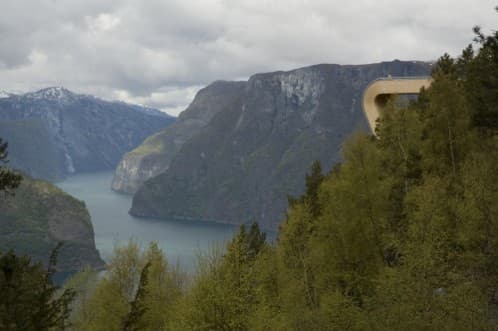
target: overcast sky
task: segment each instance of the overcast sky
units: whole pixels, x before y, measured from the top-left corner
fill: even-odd
[[[139,103],[159,108],[175,115],[185,108],[199,88],[217,79],[235,80],[246,79],[254,73],[290,69],[320,63],[359,64],[397,59],[408,60],[434,60],[445,52],[456,55],[473,39],[472,27],[478,23],[487,32],[498,27],[498,15],[494,10],[496,0],[265,0],[0,0],[0,90],[23,92],[50,86],[64,86],[76,92],[92,94],[108,99]]]

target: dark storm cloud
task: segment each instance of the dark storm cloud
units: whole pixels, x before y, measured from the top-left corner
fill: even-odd
[[[390,0],[364,1],[302,0],[182,0],[2,0],[0,7],[0,89],[23,91],[54,85],[63,85],[78,92],[94,94],[110,99],[118,99],[146,104],[177,113],[188,103],[199,88],[213,80],[246,78],[256,72],[290,69],[317,63],[364,63],[396,59],[434,60],[444,52],[455,55],[472,40],[471,26],[481,23],[486,29],[495,28],[496,15],[493,11],[494,2],[486,0],[432,0],[408,1]]]

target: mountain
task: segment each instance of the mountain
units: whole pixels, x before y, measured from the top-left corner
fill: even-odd
[[[12,96],[15,94],[2,90],[0,90],[0,98],[7,98]]]
[[[8,95],[0,99],[0,136],[10,144],[10,166],[20,169],[34,177],[53,181],[61,179],[72,173],[114,169],[124,153],[136,147],[148,136],[162,129],[174,121],[173,118],[155,109],[118,102],[105,101],[92,96],[77,94],[61,87],[50,87],[39,91],[18,95]]]
[[[51,251],[60,240],[64,242],[59,254],[57,267],[59,271],[77,271],[87,264],[97,269],[102,268],[104,264],[95,246],[93,228],[89,214],[83,202],[74,198],[48,182],[24,176],[22,183],[15,191],[15,195],[7,194],[0,195],[0,251],[5,252],[10,249],[20,254],[26,254],[43,263],[47,263]]]
[[[126,154],[117,167],[112,183],[112,188],[116,191],[131,194],[135,193],[146,180],[167,170],[171,162],[184,143],[197,134],[208,124],[216,113],[230,105],[240,96],[246,86],[246,82],[235,82],[217,81],[199,91],[193,101],[185,111],[181,113],[177,120],[171,125],[146,139],[142,144],[132,151]]]
[[[346,65],[322,64],[290,71],[256,74],[244,83],[225,83],[226,87],[235,84],[239,87],[231,91],[223,102],[205,97],[214,86],[210,86],[199,93],[191,105],[200,110],[209,109],[210,118],[207,124],[203,124],[188,140],[183,140],[179,149],[169,149],[170,142],[175,140],[176,133],[167,128],[160,134],[146,140],[153,143],[164,154],[171,152],[172,156],[164,162],[160,159],[147,164],[148,169],[162,169],[161,173],[147,180],[135,193],[130,214],[137,216],[164,218],[188,218],[219,221],[230,223],[241,223],[256,220],[265,228],[276,228],[284,215],[287,204],[287,195],[300,195],[304,188],[304,176],[314,160],[320,160],[324,169],[329,170],[340,160],[341,145],[345,137],[356,130],[368,130],[361,106],[362,93],[368,83],[379,77],[391,76],[414,76],[427,75],[430,71],[430,64],[410,61],[394,61],[366,65]],[[139,166],[129,173],[130,182],[144,169]],[[147,145],[142,145],[137,149],[148,155]],[[183,116],[182,121],[189,121],[189,108]],[[219,105],[212,109],[215,102]]]

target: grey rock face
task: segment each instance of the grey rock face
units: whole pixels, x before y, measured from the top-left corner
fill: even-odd
[[[200,90],[191,104],[179,117],[176,122],[158,133],[148,138],[136,149],[126,154],[117,167],[111,187],[116,191],[131,194],[135,193],[145,181],[167,170],[171,162],[184,143],[202,130],[217,113],[233,102],[234,98],[238,97],[245,87],[246,82],[231,82],[217,81],[204,89]]]
[[[236,96],[230,96],[230,102],[223,105],[202,129],[185,142],[162,173],[146,181],[135,195],[130,213],[137,216],[149,216],[163,218],[174,217],[213,220],[231,223],[258,221],[263,227],[276,228],[284,216],[288,195],[300,195],[304,189],[304,176],[314,160],[320,160],[324,169],[328,170],[340,160],[341,145],[346,137],[356,130],[368,130],[361,106],[362,92],[369,82],[380,77],[391,76],[414,76],[427,75],[431,69],[427,63],[394,61],[368,65],[346,66],[323,64],[286,72],[259,74],[252,76]]]
[[[124,153],[134,148],[147,137],[173,122],[173,118],[154,109],[118,102],[108,102],[91,96],[75,94],[63,88],[55,87],[21,95],[11,95],[5,98],[0,98],[0,136],[10,143],[10,165],[20,169],[35,177],[51,180],[59,180],[72,173],[114,169]],[[37,146],[36,151],[31,146]]]

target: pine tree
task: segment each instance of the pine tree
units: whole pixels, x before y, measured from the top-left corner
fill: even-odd
[[[19,186],[22,178],[20,175],[0,165],[0,192],[3,191],[9,192]],[[3,141],[0,137],[0,163],[6,164],[9,161],[7,160],[8,154],[7,150],[8,148],[8,143]]]
[[[144,323],[141,321],[143,317],[147,310],[145,302],[148,294],[147,288],[148,282],[148,274],[151,264],[149,261],[142,269],[138,286],[134,299],[130,303],[130,310],[124,318],[122,331],[136,331],[144,329]]]
[[[498,134],[498,37],[498,30],[488,36],[484,35],[478,26],[474,30],[476,36],[475,40],[481,47],[473,60],[469,64],[467,79],[465,80],[466,94],[473,111],[472,123],[484,132],[494,135]]]
[[[67,289],[57,296],[58,286],[51,283],[55,268],[60,243],[52,252],[47,270],[44,270],[41,264],[32,262],[28,256],[17,256],[11,251],[0,257],[0,301],[0,330],[63,330],[69,326],[68,321],[70,310],[70,304],[74,297],[74,290]]]
[[[142,251],[136,242],[131,240],[124,246],[117,246],[107,268],[105,276],[98,280],[88,298],[81,302],[82,306],[78,308],[77,315],[72,317],[77,323],[74,330],[156,330],[161,329],[171,322],[174,309],[173,305],[177,302],[182,293],[184,277],[177,269],[170,267],[163,253],[156,243],[151,243],[146,251]]]

